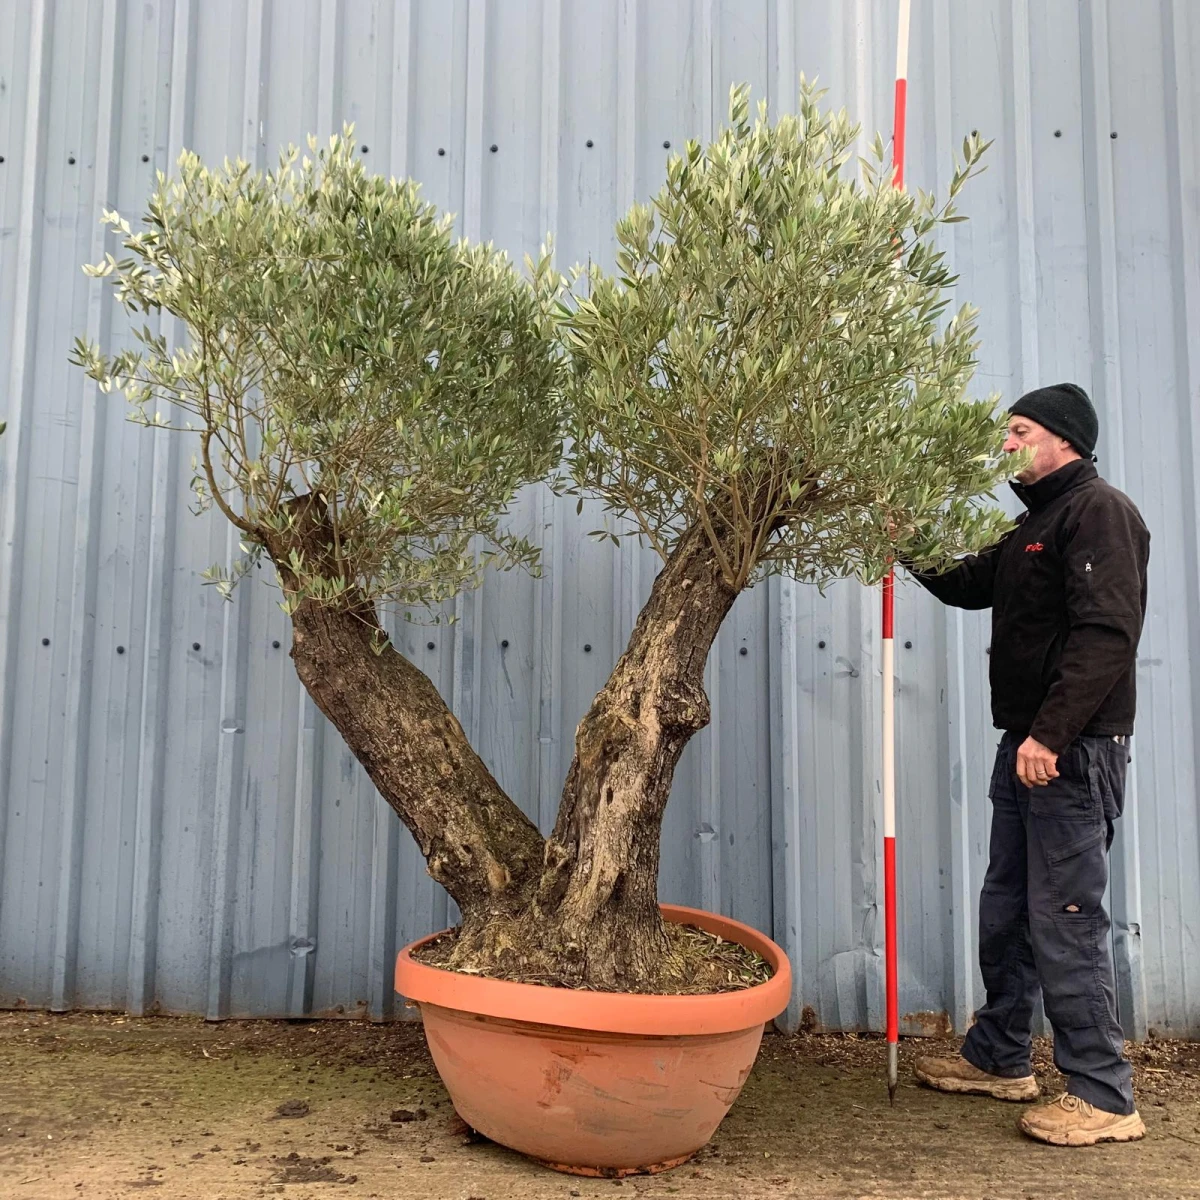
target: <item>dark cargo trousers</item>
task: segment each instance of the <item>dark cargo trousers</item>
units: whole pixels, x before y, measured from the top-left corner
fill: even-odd
[[[1024,738],[1006,733],[999,747],[990,792],[993,807],[989,863],[980,900],[979,957],[987,998],[964,1042],[961,1054],[977,1068],[999,1076],[1020,1077],[1031,1073],[1031,1020],[1040,985],[1046,1014],[1054,1032],[1054,1063],[1068,1078],[1067,1091],[1101,1110],[1124,1114],[1134,1111],[1130,1064],[1123,1056],[1123,1036],[1117,1017],[1109,917],[1103,904],[1114,825],[1122,810],[1129,750],[1123,738],[1080,737],[1058,758],[1059,777],[1044,787],[1026,788],[1016,775],[1016,752]]]

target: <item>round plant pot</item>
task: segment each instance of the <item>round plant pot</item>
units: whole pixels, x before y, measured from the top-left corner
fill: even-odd
[[[765,1023],[787,1007],[792,974],[786,955],[773,941],[742,923],[699,910],[663,904],[666,920],[693,925],[758,952],[774,971],[768,982],[739,991],[695,996],[668,996],[593,992],[492,980],[424,965],[411,956],[432,937],[408,946],[397,956],[396,991],[419,1005],[432,1058],[460,1117],[473,1129],[554,1169],[576,1174],[610,1177],[661,1171],[686,1161],[708,1141],[738,1095],[755,1062]]]

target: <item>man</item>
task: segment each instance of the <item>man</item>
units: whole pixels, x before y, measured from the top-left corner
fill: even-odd
[[[940,1090],[1029,1102],[1039,1097],[1031,1068],[1031,1019],[1039,984],[1054,1037],[1055,1063],[1068,1079],[1066,1094],[1025,1111],[1018,1126],[1032,1138],[1065,1146],[1143,1138],[1117,1015],[1107,912],[1102,903],[1115,820],[1120,816],[1135,709],[1135,657],[1145,613],[1149,534],[1133,502],[1098,476],[1092,457],[1098,434],[1098,415],[1084,390],[1070,383],[1027,392],[1012,408],[1004,452],[1030,449],[1034,457],[1012,486],[1027,508],[1016,528],[995,546],[941,574],[915,573],[922,585],[946,604],[969,609],[993,608],[990,672],[994,724],[1004,731],[991,780],[992,820],[990,858],[980,900],[979,956],[987,997],[956,1058],[919,1057],[914,1066],[919,1081]]]

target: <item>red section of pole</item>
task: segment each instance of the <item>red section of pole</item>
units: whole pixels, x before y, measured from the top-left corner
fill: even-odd
[[[884,837],[884,883],[887,900],[885,916],[885,943],[887,1010],[887,1042],[894,1044],[898,1043],[899,1026],[898,999],[896,892],[895,837]]]
[[[894,572],[890,570],[883,580],[882,609],[882,636],[887,639],[892,639],[894,635]]]
[[[895,82],[894,101],[894,125],[893,138],[894,186],[902,190],[904,186],[905,143],[907,79],[897,78]]]

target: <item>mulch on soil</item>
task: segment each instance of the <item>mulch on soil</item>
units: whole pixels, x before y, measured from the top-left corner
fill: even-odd
[[[685,981],[669,992],[647,989],[647,994],[695,995],[716,994],[741,990],[769,981],[772,974],[770,966],[758,953],[736,942],[729,941],[694,926],[667,922],[664,927],[667,941],[663,959],[670,964],[670,978]],[[450,965],[457,937],[454,930],[427,942],[412,956],[423,964],[466,974],[514,982],[554,987],[573,986],[559,976],[520,967],[501,969]]]

